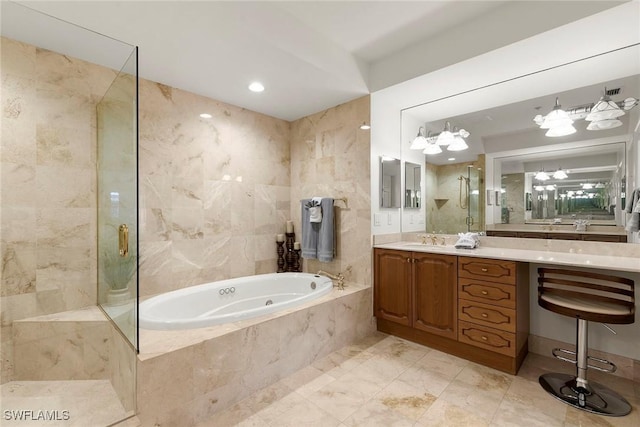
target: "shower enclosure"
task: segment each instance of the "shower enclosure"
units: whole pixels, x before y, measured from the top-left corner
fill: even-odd
[[[57,421],[56,425],[111,425],[134,414],[137,347],[137,82],[137,51],[135,47],[38,12],[20,4],[3,1],[1,5],[2,98],[0,208],[2,270],[0,274],[1,350],[0,407],[4,425],[34,425],[38,414]]]
[[[483,171],[484,155],[473,163],[463,163],[440,165],[431,164],[427,163],[427,184],[427,197],[428,201],[426,218],[427,224],[426,232],[453,234],[461,232],[479,232],[484,230],[484,184]]]

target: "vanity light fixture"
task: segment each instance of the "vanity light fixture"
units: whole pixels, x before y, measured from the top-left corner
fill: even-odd
[[[541,181],[545,181],[550,179],[549,175],[543,170],[540,171],[535,174],[534,179]]]
[[[450,122],[448,120],[445,124],[444,130],[437,136],[436,143],[441,146],[446,146],[454,142],[455,141],[455,137],[453,133],[451,130]]]
[[[442,150],[440,146],[434,142],[428,142],[424,150],[423,149],[423,154],[428,155],[433,155],[437,154],[442,153]]]
[[[605,120],[615,119],[624,115],[626,113],[614,102],[613,102],[607,93],[607,90],[605,86],[603,95],[600,99],[591,109],[585,120],[592,122],[596,121],[594,122]]]
[[[447,146],[449,151],[461,151],[467,149],[468,145],[464,139],[470,136],[469,132],[463,129],[458,129],[456,126],[452,132],[450,122],[446,121],[444,130],[442,132],[435,134],[431,134],[430,130],[425,136],[425,127],[420,127],[417,135],[411,143],[410,149],[423,150],[425,154],[438,154],[442,152],[441,146]],[[434,145],[440,146],[438,148],[432,147]]]
[[[569,117],[568,113],[561,108],[558,97],[556,97],[555,105],[551,112],[549,112],[546,116],[542,118],[542,123],[540,123],[540,129],[548,129],[544,136],[555,137],[564,136],[572,134],[576,132],[576,130],[573,126],[573,120]],[[540,119],[537,115],[536,118]]]
[[[468,149],[468,146],[462,136],[461,137],[462,132],[467,132],[463,130],[465,129],[459,130],[456,129],[458,128],[454,128],[455,133],[453,134],[455,135],[452,142],[447,146],[447,151],[462,151]],[[467,134],[468,137],[468,131]]]
[[[553,178],[556,179],[560,180],[568,178],[566,171],[565,171],[560,168],[552,174]]]
[[[425,131],[424,127],[420,127],[417,135],[414,139],[411,144],[410,149],[417,150],[424,150],[427,146],[428,141],[427,140],[425,135]]]
[[[367,130],[371,129],[371,126],[370,125],[366,123],[366,120],[360,127],[361,130]]]

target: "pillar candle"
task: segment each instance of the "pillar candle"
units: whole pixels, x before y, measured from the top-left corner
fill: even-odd
[[[286,232],[289,233],[293,233],[293,222],[291,221],[287,221],[286,224]]]
[[[283,242],[285,241],[285,237],[284,234],[277,234],[276,239],[277,242]]]
[[[300,242],[294,242],[294,250],[300,250],[301,248]]]

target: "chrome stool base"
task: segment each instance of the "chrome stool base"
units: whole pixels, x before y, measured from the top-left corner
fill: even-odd
[[[558,373],[550,373],[539,376],[539,384],[550,394],[560,400],[576,408],[600,415],[611,416],[625,416],[631,412],[631,406],[624,398],[614,391],[600,384],[592,382],[588,383],[586,388],[577,386],[576,381],[576,377],[571,375]]]

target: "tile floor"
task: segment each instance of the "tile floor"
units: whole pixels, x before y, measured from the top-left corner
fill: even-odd
[[[594,373],[592,378],[616,390],[631,402],[634,408],[629,416],[618,418],[597,416],[570,407],[555,399],[542,390],[537,381],[539,375],[546,372],[572,372],[572,366],[554,359],[533,354],[528,356],[517,376],[510,375],[395,337],[379,333],[360,343],[343,348],[201,423],[197,427],[246,426],[342,426],[545,426],[623,426],[640,427],[640,384],[624,378]]]

